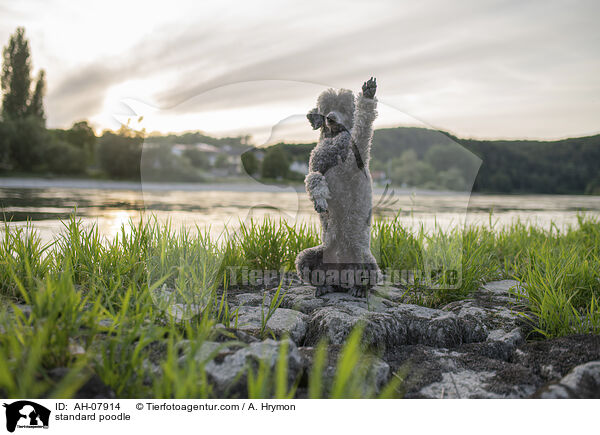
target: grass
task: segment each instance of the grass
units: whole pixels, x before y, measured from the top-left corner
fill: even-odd
[[[272,298],[265,313],[266,299],[266,295],[267,294],[263,295],[263,300],[261,306],[261,323],[260,336],[265,338],[267,331],[267,324],[270,319],[274,314],[281,304],[286,294],[281,292],[283,281],[280,281],[279,285]]]
[[[297,252],[320,241],[317,228],[306,224],[294,226],[268,219],[241,225],[240,230],[214,241],[207,231],[176,230],[153,219],[140,222],[109,240],[103,238],[96,227],[85,227],[73,216],[53,243],[44,246],[32,225],[21,228],[6,225],[0,243],[0,297],[4,306],[0,311],[0,395],[8,397],[71,397],[90,377],[97,377],[120,397],[215,397],[204,368],[211,358],[201,361],[192,357],[205,341],[215,339],[215,325],[236,326],[238,312],[229,310],[226,300],[233,278],[230,267],[292,271]],[[372,249],[383,271],[410,271],[403,283],[407,301],[435,307],[468,297],[484,282],[501,278],[514,278],[522,283],[515,293],[529,309],[525,315],[540,335],[551,338],[575,333],[600,333],[600,223],[597,218],[580,216],[577,226],[543,229],[517,222],[506,228],[495,228],[493,224],[442,231],[407,231],[397,219],[375,221],[372,233]],[[328,386],[322,376],[329,347],[318,345],[305,389],[309,397],[376,397],[375,392],[356,382],[365,365],[366,354],[360,348],[360,331],[352,334],[340,354],[333,383]],[[298,383],[288,385],[286,358],[281,358],[273,372],[265,364],[248,368],[248,392],[251,397],[290,397],[299,393]],[[280,284],[276,295],[262,313],[262,335],[267,335],[266,323],[280,303],[285,290]],[[401,380],[398,374],[382,392],[383,397],[396,396]],[[188,343],[189,352],[182,354],[181,343]],[[173,315],[173,307],[185,307]]]

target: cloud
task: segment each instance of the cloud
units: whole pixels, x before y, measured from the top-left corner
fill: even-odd
[[[226,85],[255,80],[291,80],[359,90],[361,83],[372,74],[378,76],[380,98],[426,122],[461,134],[492,137],[521,135],[547,137],[591,132],[597,129],[593,120],[600,112],[599,35],[595,21],[600,5],[593,1],[528,3],[508,1],[450,3],[438,0],[414,3],[375,1],[364,4],[337,1],[297,3],[291,7],[268,1],[251,4],[217,4],[191,10],[175,1],[169,9],[144,11],[141,19],[126,20],[111,10],[106,11],[104,27],[112,34],[95,38],[81,34],[91,46],[88,52],[69,50],[64,41],[49,38],[42,50],[52,50],[55,56],[64,56],[64,61],[47,67],[50,90],[46,101],[50,125],[67,125],[76,119],[96,116],[106,109],[106,99],[137,98],[182,115],[198,111],[281,104],[291,100],[308,103],[316,97],[291,88],[282,93],[264,86],[247,87],[242,95]],[[31,26],[38,25],[36,33],[53,31],[31,12]],[[56,17],[64,16],[66,4],[49,2],[40,9],[57,8]],[[79,17],[70,17],[60,24],[69,31]],[[76,28],[81,33],[91,16],[81,16]],[[9,9],[7,15],[21,18],[26,11]],[[209,100],[197,97],[218,87]],[[132,27],[124,30],[121,23]]]

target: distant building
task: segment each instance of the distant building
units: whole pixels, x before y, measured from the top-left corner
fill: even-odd
[[[202,143],[195,144],[177,144],[173,145],[172,149],[172,153],[181,156],[187,149],[193,149],[210,154],[217,154],[221,152],[221,150],[213,145]]]
[[[380,185],[384,185],[389,184],[392,182],[384,171],[372,171],[371,174],[372,179],[375,184]]]
[[[221,177],[240,174],[242,170],[241,160],[239,151],[230,145],[224,145],[220,147],[204,143],[198,143],[194,144],[174,144],[171,148],[171,153],[178,156],[183,156],[186,150],[196,150],[205,154],[209,165],[211,166],[210,172],[212,175]],[[219,168],[215,168],[215,164],[220,160],[226,164],[220,163]]]
[[[308,164],[304,162],[294,161],[290,164],[289,170],[291,171],[299,173],[304,175],[308,174],[309,170]]]

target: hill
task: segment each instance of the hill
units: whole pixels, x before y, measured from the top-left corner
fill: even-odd
[[[600,135],[551,141],[517,140],[484,140],[462,139],[445,132],[415,127],[380,128],[374,132],[372,152],[371,169],[376,182],[390,182],[394,185],[461,190],[469,187],[474,178],[473,192],[517,193],[600,194]],[[289,161],[307,162],[311,150],[316,144],[304,144],[298,145],[281,143],[262,151],[267,153],[275,149],[283,150]]]

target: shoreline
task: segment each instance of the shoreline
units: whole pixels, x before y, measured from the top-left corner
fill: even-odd
[[[195,183],[191,182],[139,182],[127,180],[106,180],[86,178],[56,178],[34,177],[0,177],[0,188],[27,189],[43,189],[54,188],[96,190],[155,191],[215,191],[281,193],[286,191],[305,192],[303,183],[278,184],[266,181],[262,182],[253,178],[224,181]],[[511,193],[444,191],[395,187],[390,186],[387,194],[404,195],[443,196],[457,196],[462,197],[466,196],[483,197],[493,196],[524,197],[531,196],[552,198],[553,197],[593,197],[598,195],[572,194]],[[373,187],[373,193],[379,195],[385,191],[385,187]]]

